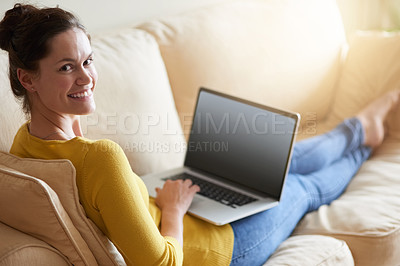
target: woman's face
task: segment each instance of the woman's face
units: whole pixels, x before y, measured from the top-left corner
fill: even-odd
[[[81,29],[74,28],[57,35],[49,42],[50,53],[46,57],[39,61],[39,75],[33,79],[32,84],[36,94],[32,99],[32,106],[39,104],[43,106],[48,111],[61,115],[82,115],[92,113],[95,109],[95,104],[93,94],[97,79],[97,74],[93,62],[93,54],[89,40],[85,33]]]

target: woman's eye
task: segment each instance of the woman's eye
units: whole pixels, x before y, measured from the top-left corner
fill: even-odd
[[[65,65],[63,66],[58,70],[63,72],[68,71],[72,69],[72,66],[70,65]]]
[[[84,60],[84,65],[89,65],[93,62],[93,58],[91,58],[87,59],[85,62]]]

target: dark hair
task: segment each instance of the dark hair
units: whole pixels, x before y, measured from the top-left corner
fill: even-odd
[[[7,11],[3,19],[0,23],[0,48],[7,51],[9,55],[9,76],[12,90],[16,98],[22,101],[23,109],[28,116],[31,109],[28,95],[25,88],[21,84],[18,79],[17,72],[18,68],[38,73],[39,69],[39,61],[48,55],[49,51],[49,42],[54,36],[73,28],[79,28],[90,38],[85,28],[73,14],[60,8],[38,8],[31,5],[15,4],[13,8]]]

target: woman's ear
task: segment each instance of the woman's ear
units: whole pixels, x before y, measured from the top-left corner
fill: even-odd
[[[33,85],[34,74],[32,72],[19,68],[17,70],[17,74],[19,81],[24,88],[29,92],[34,92],[35,90],[35,89]]]

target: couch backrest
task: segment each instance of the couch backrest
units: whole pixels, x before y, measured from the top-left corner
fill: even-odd
[[[106,138],[117,142],[123,149],[134,171],[139,175],[182,166],[185,149],[185,142],[175,106],[165,67],[156,41],[151,35],[141,30],[130,28],[126,28],[113,33],[93,36],[92,45],[95,55],[95,63],[99,76],[95,92],[96,110],[94,114],[81,117],[82,125],[86,136],[92,139]]]
[[[177,108],[186,134],[190,128],[188,122],[192,114],[198,89],[202,86],[229,93],[265,104],[300,112],[306,121],[308,116],[320,119],[324,118],[328,112],[339,71],[339,66],[342,47],[346,40],[340,14],[335,0],[236,0],[180,15],[156,20],[139,26],[156,37],[167,69]]]
[[[95,95],[98,108],[94,116],[83,118],[84,130],[89,138],[109,138],[119,143],[126,153],[133,168],[139,175],[182,165],[185,145],[175,107],[176,106],[185,135],[189,132],[196,94],[201,85],[262,103],[302,113],[302,121],[321,119],[328,113],[338,74],[341,50],[345,36],[339,12],[334,0],[235,0],[180,15],[152,21],[137,27],[147,32],[131,28],[107,35],[98,35],[93,38],[93,45],[96,55],[95,63],[100,75]],[[7,74],[7,54],[0,52],[0,96],[2,103],[0,107],[0,151],[8,151],[18,127],[22,124],[24,117],[10,90]]]

